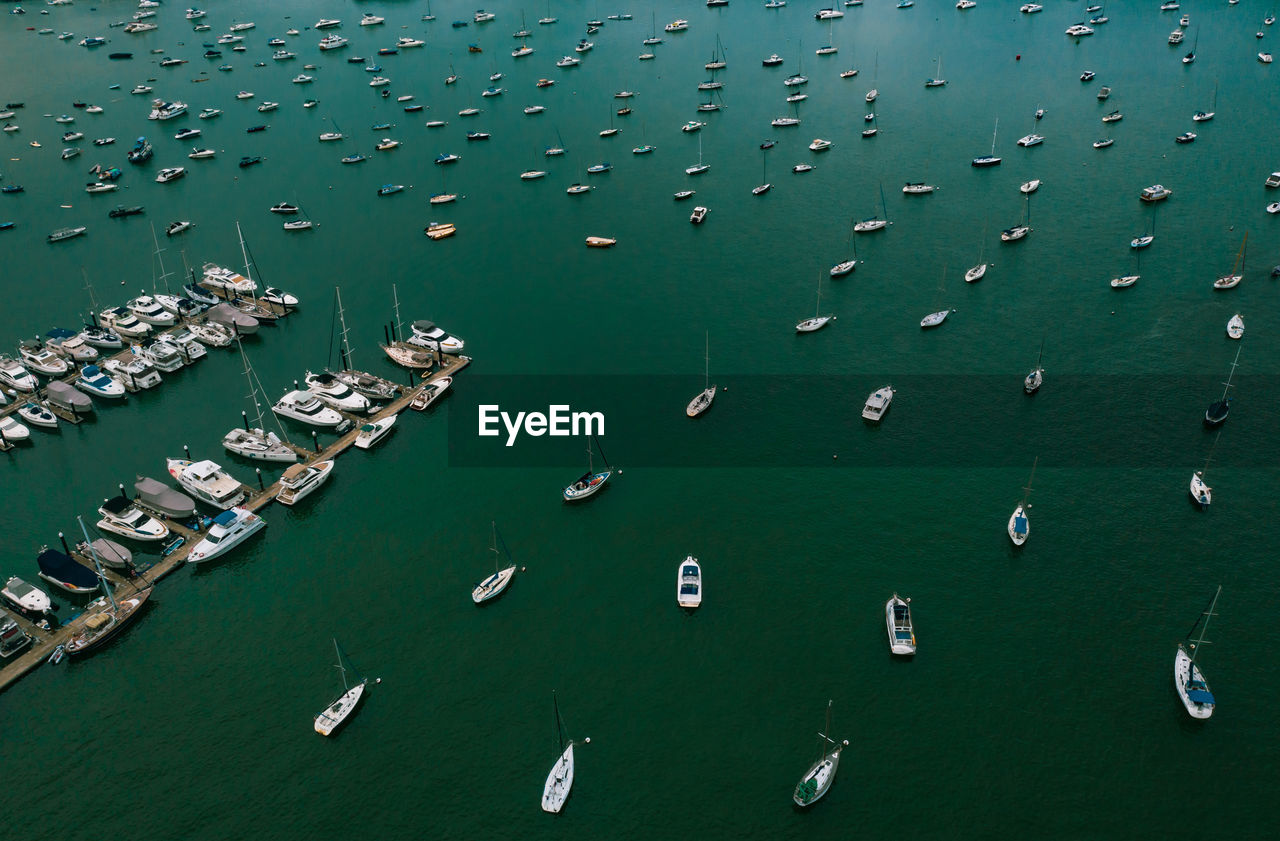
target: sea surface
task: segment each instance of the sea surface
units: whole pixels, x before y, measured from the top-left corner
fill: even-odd
[[[475,4],[408,2],[211,2],[202,34],[169,1],[144,35],[109,27],[135,11],[124,1],[45,6],[0,18],[0,102],[24,102],[1,141],[0,174],[25,192],[1,195],[0,346],[82,321],[87,310],[180,282],[185,265],[243,265],[238,222],[260,280],[299,295],[300,311],[245,343],[272,400],[306,372],[336,363],[334,289],[340,288],[356,365],[405,381],[377,348],[389,321],[428,318],[464,338],[473,363],[433,412],[408,416],[377,450],[342,455],[331,483],[294,510],[267,507],[268,530],[219,564],[166,578],[139,623],[93,658],[38,669],[0,695],[5,838],[430,838],[1274,838],[1277,770],[1276,394],[1278,218],[1265,212],[1280,115],[1279,67],[1256,60],[1280,38],[1265,2],[1106,2],[1110,22],[1078,41],[1062,31],[1087,17],[1084,2],[1050,2],[1035,16],[993,0],[960,12],[949,2],[870,0],[829,25],[813,19],[821,3],[625,3],[487,1],[497,21],[453,29]],[[218,350],[157,388],[0,456],[0,572],[34,578],[36,553],[140,473],[157,477],[185,445],[254,483],[253,467],[222,452],[218,439],[252,408],[238,355]],[[580,409],[609,404],[603,447],[620,472],[597,498],[568,507],[559,492],[586,467],[582,438],[472,448],[478,396],[560,398]],[[1171,685],[1174,650],[1222,584],[1200,662],[1220,704],[1209,722],[1191,721]],[[341,690],[331,637],[376,684],[337,738],[318,738],[310,719]],[[792,807],[791,790],[816,757],[829,699],[832,737],[849,740],[831,793],[804,813]],[[539,810],[542,783],[557,754],[553,690],[577,755],[576,785],[559,817]],[[490,568],[493,521],[522,571],[502,599],[477,610],[468,593]],[[883,604],[894,591],[911,599],[920,653],[905,661],[887,653]],[[707,576],[703,607],[688,615],[674,605],[676,565],[693,553]],[[1219,436],[1200,425],[1240,349],[1232,415]],[[1015,551],[1004,530],[1036,461],[1028,545]],[[722,48],[723,111],[698,114],[703,66]],[[686,422],[682,406],[703,387],[704,340],[720,394],[707,416]],[[890,382],[899,394],[879,429],[857,418],[866,394]],[[206,60],[202,44],[247,19],[246,51]],[[117,194],[85,195],[93,163],[125,169]],[[557,69],[593,17],[606,21],[578,68]],[[350,46],[321,54],[313,22],[338,17]],[[292,235],[268,207],[297,202],[317,228]],[[1191,506],[1186,483],[1205,464],[1215,503],[1204,513]],[[62,161],[60,113],[74,114],[83,155]],[[148,122],[151,97],[188,102],[186,118]],[[392,96],[382,99],[352,55],[380,64]],[[1043,347],[1046,386],[1030,399],[1020,389]],[[811,79],[793,110],[781,79],[800,70]],[[814,335],[793,332],[816,308],[838,318]],[[141,168],[123,159],[140,134],[157,149]],[[458,236],[434,243],[421,233],[431,220],[456,223]],[[855,239],[851,223],[878,214],[893,225]],[[1241,259],[1245,281],[1227,293],[1211,287]],[[88,235],[51,246],[49,231],[83,223]],[[1005,245],[998,232],[1027,219],[1035,232]],[[1182,46],[1165,43],[1183,11],[1193,18]],[[857,271],[832,281],[826,270],[856,251]],[[1174,190],[1159,206],[1137,199],[1154,182]],[[107,219],[116,203],[145,205],[144,216]],[[523,18],[534,55],[511,58]],[[878,136],[861,138],[872,87]],[[903,196],[907,180],[940,185],[933,195]],[[1248,330],[1237,344],[1223,330],[1238,311]],[[941,328],[921,331],[920,318],[955,308]],[[157,185],[155,171],[180,164],[187,177]],[[405,34],[426,45],[376,57]],[[587,235],[617,237],[610,251],[583,247]],[[193,143],[217,149],[214,160],[187,160]],[[1129,239],[1154,229],[1155,244],[1133,253]],[[795,112],[800,128],[772,129],[770,119]],[[275,35],[299,58],[271,61]],[[992,264],[981,283],[961,279],[979,261]],[[180,218],[196,227],[170,239],[163,226]],[[1117,292],[1108,279],[1133,272],[1142,280]],[[1002,167],[971,168],[993,145]],[[427,197],[445,190],[464,198],[433,208]],[[703,226],[687,222],[694,203],[711,209]],[[655,61],[636,60],[656,27]],[[1048,138],[1032,149],[1014,143],[1032,130]],[[172,139],[184,125],[204,130],[195,142]],[[385,26],[358,27],[363,12],[386,16]]]

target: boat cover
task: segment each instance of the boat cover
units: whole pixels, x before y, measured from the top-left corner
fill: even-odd
[[[1213,705],[1215,702],[1214,696],[1210,692],[1205,689],[1200,689],[1190,688],[1187,692],[1187,696],[1193,703],[1203,705]]]
[[[1018,534],[1027,534],[1027,520],[1025,516],[1015,518],[1014,525],[1014,531]]]
[[[89,397],[66,383],[59,380],[51,380],[47,387],[47,397],[50,403],[80,413],[92,410],[93,404]]]
[[[123,567],[132,561],[131,552],[123,546],[105,538],[98,538],[90,544],[102,563],[109,566]]]
[[[124,495],[118,495],[105,501],[99,509],[117,516],[129,509],[132,505],[132,501]]]
[[[135,490],[140,500],[148,506],[166,515],[177,518],[187,518],[195,512],[195,502],[188,496],[150,477],[136,476]]]
[[[94,572],[74,560],[66,554],[56,549],[46,549],[38,555],[37,560],[40,571],[46,576],[55,580],[80,588],[93,588],[98,586],[98,577]]]

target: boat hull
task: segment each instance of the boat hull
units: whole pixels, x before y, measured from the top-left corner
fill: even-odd
[[[1174,673],[1175,687],[1187,713],[1196,719],[1205,720],[1212,716],[1216,703],[1209,691],[1199,667],[1193,662],[1184,647],[1180,645],[1175,656]],[[1198,694],[1193,696],[1192,691],[1201,690],[1209,696],[1207,702]]]
[[[496,598],[505,591],[513,579],[517,567],[513,565],[494,573],[473,588],[472,597],[474,603],[478,605]]]
[[[314,719],[314,728],[316,732],[324,736],[331,736],[339,729],[356,709],[362,699],[366,683],[363,681],[340,696]]]
[[[571,741],[551,769],[545,782],[541,805],[543,810],[549,813],[560,813],[571,791],[574,777],[574,745]]]

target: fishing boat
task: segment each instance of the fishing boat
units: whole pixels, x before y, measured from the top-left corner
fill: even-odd
[[[916,643],[913,630],[913,625],[910,609],[910,599],[901,599],[896,592],[885,604],[886,624],[891,654],[909,656],[916,654]]]
[[[516,567],[512,560],[508,549],[505,543],[499,536],[496,530],[496,522],[492,522],[493,541],[490,549],[494,554],[495,569],[494,573],[475,585],[472,592],[473,602],[478,605],[495,598],[502,594],[511,582],[516,571]],[[501,561],[504,552],[508,565],[503,567]],[[500,540],[503,553],[499,553],[498,547]]]
[[[1245,328],[1242,316],[1237,312],[1229,319],[1226,329],[1229,338],[1237,340],[1243,337]]]
[[[879,423],[883,418],[891,406],[896,391],[890,384],[874,391],[866,399],[861,415],[863,419],[873,423]]]
[[[167,526],[143,512],[127,496],[119,495],[103,502],[98,511],[103,518],[96,523],[97,529],[141,541],[160,541],[168,537],[170,532]]]
[[[565,741],[563,721],[558,711],[558,702],[553,691],[553,704],[560,752],[545,781],[541,804],[543,810],[550,813],[559,813],[570,795],[574,779],[574,740]],[[589,743],[589,737],[583,743]]]
[[[1220,277],[1215,280],[1213,286],[1215,290],[1224,290],[1236,287],[1243,278],[1243,267],[1246,251],[1248,232],[1246,232],[1240,249],[1237,254],[1231,273]]]
[[[565,502],[585,500],[600,491],[606,484],[614,472],[597,440],[593,434],[588,447],[588,471],[564,489],[562,494]],[[595,447],[599,447],[606,469],[598,472],[594,470],[593,459]]]
[[[342,673],[344,692],[322,711],[314,717],[314,730],[324,736],[332,736],[358,707],[369,679],[361,677],[354,685],[349,685],[347,679],[347,671],[343,664],[343,653],[335,638],[334,643],[337,660],[336,668]]]
[[[704,389],[689,402],[686,409],[687,416],[691,418],[699,416],[710,408],[716,395],[716,386],[709,383],[709,331],[706,332],[706,340],[705,366],[704,377]]]
[[[1220,398],[1209,405],[1204,417],[1204,424],[1211,427],[1220,426],[1228,418],[1231,400],[1228,396],[1235,370],[1237,366],[1241,348],[1237,352],[1232,364],[1228,379],[1224,384],[1224,391]]]
[[[203,563],[220,556],[241,543],[266,526],[266,522],[258,515],[244,508],[234,506],[216,516],[208,532],[202,540],[193,547],[187,558],[187,563]]]
[[[974,167],[987,167],[1000,165],[1002,159],[994,154],[998,129],[998,117],[995,123],[995,129],[993,129],[993,138],[991,151],[989,155],[976,157],[971,162]]]
[[[828,702],[825,731],[819,734],[821,751],[817,760],[809,769],[797,784],[793,793],[793,802],[802,809],[814,804],[828,792],[835,778],[842,749],[848,746],[848,740],[838,743],[829,737],[832,701]]]
[[[1209,621],[1215,614],[1216,604],[1222,589],[1220,584],[1209,606],[1197,619],[1185,641],[1178,644],[1174,664],[1174,684],[1188,714],[1197,719],[1207,719],[1211,717],[1216,706],[1216,701],[1195,659],[1205,643],[1204,639]],[[1199,626],[1200,635],[1192,643],[1191,636]]]
[[[820,329],[830,322],[836,319],[836,316],[832,314],[826,315],[821,314],[821,275],[818,282],[817,299],[817,307],[814,317],[805,319],[796,324],[796,332],[801,333],[814,332]]]
[[[1035,469],[1038,462],[1038,455],[1033,464],[1033,468],[1027,485],[1023,489],[1025,493],[1023,499],[1015,508],[1009,519],[1007,526],[1008,535],[1015,546],[1023,546],[1029,537],[1029,497],[1031,492]]]
[[[1039,390],[1043,383],[1043,377],[1044,371],[1041,363],[1043,352],[1043,339],[1035,368],[1024,377],[1024,393],[1029,395],[1034,394]]]
[[[448,390],[452,383],[452,377],[445,376],[436,379],[424,385],[417,395],[416,394],[410,403],[410,408],[416,411],[424,411]]]
[[[138,615],[152,592],[151,586],[146,586],[124,599],[117,599],[101,567],[94,545],[90,542],[82,519],[77,518],[97,571],[104,596],[92,603],[86,608],[83,621],[78,628],[73,626],[72,636],[65,644],[65,653],[74,656],[92,652],[112,638]]]

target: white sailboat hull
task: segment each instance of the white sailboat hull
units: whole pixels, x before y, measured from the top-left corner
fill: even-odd
[[[362,697],[365,687],[364,681],[351,688],[315,717],[314,723],[315,731],[320,734],[326,736],[332,735],[356,709]]]
[[[1029,537],[1029,522],[1024,505],[1019,504],[1009,518],[1007,529],[1009,536],[1015,546],[1023,546]]]
[[[549,813],[559,813],[563,807],[571,791],[574,777],[574,745],[571,741],[552,767],[544,785],[544,790],[541,803],[542,809]]]
[[[1207,719],[1211,717],[1215,708],[1215,702],[1199,703],[1191,697],[1188,691],[1188,687],[1194,681],[1199,683],[1207,693],[1208,687],[1200,670],[1193,662],[1184,648],[1179,646],[1175,657],[1174,672],[1175,687],[1189,715],[1197,719]]]
[[[499,596],[509,585],[517,568],[513,565],[497,571],[475,586],[472,593],[473,602],[479,604]]]

